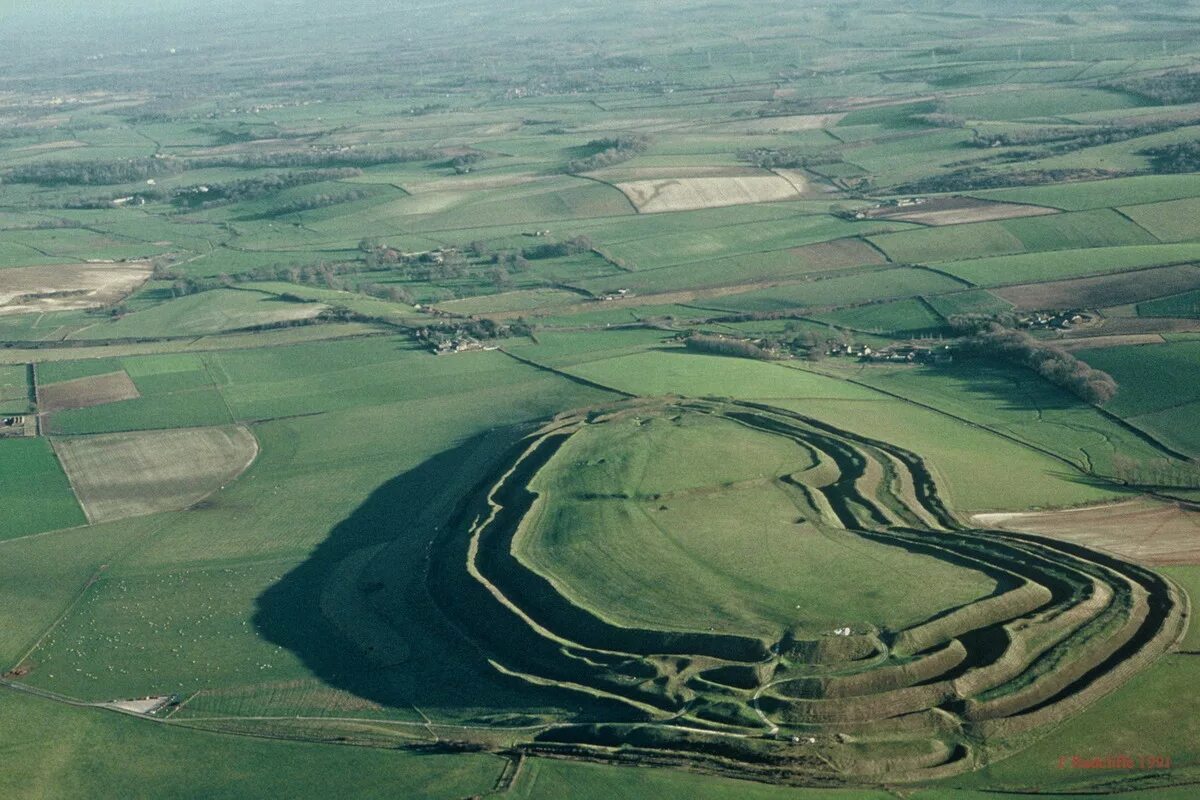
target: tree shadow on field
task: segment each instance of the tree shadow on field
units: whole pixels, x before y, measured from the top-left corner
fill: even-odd
[[[1009,365],[988,363],[977,359],[965,359],[950,366],[924,366],[917,368],[920,376],[927,376],[932,380],[949,376],[959,381],[967,398],[977,398],[1001,410],[1010,411],[1088,410],[1090,406],[1065,390],[1052,384],[1031,370]]]
[[[490,476],[528,428],[497,428],[464,441],[381,485],[352,514],[335,526],[310,557],[257,597],[254,623],[262,637],[292,652],[324,683],[385,706],[436,709],[438,718],[480,721],[516,719],[514,715],[539,712],[587,716],[598,707],[577,693],[539,687],[502,675],[487,662],[485,655],[446,621],[426,590],[426,569],[432,541],[461,496]],[[348,571],[355,591],[369,587],[371,600],[362,604],[377,626],[383,626],[388,641],[402,641],[399,658],[368,658],[363,637],[348,638],[322,611],[322,596],[336,580],[345,586]],[[366,548],[381,548],[367,571],[338,569],[346,559]]]

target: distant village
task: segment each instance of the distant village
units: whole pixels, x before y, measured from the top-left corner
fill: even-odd
[[[872,362],[913,363],[943,365],[953,363],[953,346],[948,344],[934,345],[900,344],[877,348],[859,344],[833,344],[826,353],[831,356],[855,357],[862,361]]]

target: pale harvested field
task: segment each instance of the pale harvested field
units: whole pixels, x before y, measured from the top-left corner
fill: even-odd
[[[1056,214],[1060,212],[1056,209],[1033,205],[985,201],[963,197],[935,198],[915,207],[879,209],[868,214],[873,218],[882,218],[936,226],[941,226]]]
[[[88,519],[94,523],[186,508],[195,504],[234,479],[251,465],[258,453],[257,440],[243,426],[108,434],[54,439],[53,444]]]
[[[800,132],[835,127],[845,116],[845,112],[839,113],[797,115],[761,118],[744,123],[734,123],[739,127],[748,132],[764,133],[769,132]]]
[[[1040,534],[1102,550],[1148,565],[1200,564],[1200,510],[1178,504],[1139,499],[1117,504],[1047,512],[1004,514],[979,514],[972,518],[974,523],[982,526]]]
[[[512,187],[546,179],[530,174],[511,174],[509,175],[470,175],[450,177],[418,183],[405,183],[402,187],[407,191],[414,194],[459,191],[480,191]]]
[[[125,371],[121,371],[45,385],[39,389],[40,405],[38,411],[44,413],[72,409],[84,408],[141,397],[138,389]]]
[[[790,182],[776,175],[767,176],[679,178],[635,181],[615,184],[642,213],[650,213],[678,211],[795,199],[801,195]]]
[[[88,309],[112,304],[131,293],[149,278],[152,271],[149,264],[140,262],[108,264],[69,264],[23,267],[0,269],[0,315],[9,314]]]
[[[1099,308],[1139,302],[1161,296],[1186,292],[1200,287],[1200,268],[1192,265],[1181,265],[1095,277],[1018,285],[991,290],[995,294],[1020,309],[1078,308],[1082,307]]]

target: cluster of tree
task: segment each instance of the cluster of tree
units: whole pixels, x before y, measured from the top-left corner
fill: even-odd
[[[593,140],[587,143],[586,148],[592,151],[591,155],[571,160],[567,165],[568,172],[574,173],[585,172],[617,164],[631,159],[644,152],[650,145],[650,137],[633,134],[621,134],[621,135]]]
[[[994,321],[982,322],[975,318],[951,318],[952,327],[968,333],[960,342],[962,351],[983,356],[995,356],[1027,367],[1052,383],[1074,394],[1087,402],[1102,405],[1115,397],[1119,387],[1112,376],[1087,364],[1061,348],[1034,338],[1025,332],[1014,330]]]
[[[714,317],[709,321],[723,323],[735,323],[753,321],[762,321],[788,319],[803,319],[803,309],[785,309],[783,310],[761,311],[744,312]]]
[[[763,360],[774,360],[777,356],[773,353],[748,340],[707,335],[691,331],[683,340],[685,347],[689,350],[697,352]]]
[[[1141,154],[1150,156],[1152,170],[1157,173],[1182,173],[1200,171],[1200,141],[1192,141],[1141,150]]]
[[[932,126],[940,128],[952,128],[957,129],[966,127],[966,121],[964,117],[941,111],[931,112],[931,113],[914,115],[914,119]]]
[[[814,153],[793,149],[779,149],[760,148],[740,153],[738,158],[762,168],[770,169],[777,168],[789,169],[804,168],[841,163],[842,159],[841,154],[831,151]]]
[[[274,174],[241,179],[202,186],[189,186],[171,192],[170,201],[179,206],[194,209],[259,199],[293,187],[314,183],[338,180],[361,175],[361,170],[354,168],[336,168]]]
[[[475,164],[487,158],[482,152],[470,152],[456,155],[448,162],[448,166],[454,169],[457,174],[467,174]]]
[[[369,282],[358,285],[358,291],[369,296],[394,302],[412,305],[416,298],[404,287],[394,285]]]
[[[56,161],[15,166],[4,174],[4,180],[10,183],[36,184],[45,186],[74,185],[96,186],[137,183],[167,175],[178,174],[186,168],[186,163],[178,159],[150,157],[112,161]]]
[[[1011,154],[1014,160],[1024,160],[1069,152],[1133,139],[1156,134],[1195,124],[1198,120],[1193,118],[1124,125],[1109,125],[1083,132],[1076,129],[1062,128],[1029,129],[997,133],[982,133],[976,130],[968,144],[981,148],[1035,145],[1050,145],[1038,151]]]
[[[595,247],[592,241],[588,236],[578,235],[562,241],[540,244],[520,249],[520,255],[526,259],[533,260],[538,260],[570,256],[591,251]]]
[[[433,160],[446,157],[446,151],[441,149],[382,148],[367,150],[347,148],[335,150],[309,150],[237,153],[191,158],[151,157],[105,161],[52,161],[15,166],[2,175],[6,182],[50,186],[76,185],[81,186],[107,186],[138,183],[199,168],[276,169],[323,169],[350,168],[359,169],[385,164]],[[461,173],[483,157],[479,152],[455,155],[447,164]],[[91,198],[88,202],[103,203],[101,198]]]
[[[893,187],[889,190],[896,194],[923,194],[972,191],[985,189],[1049,184],[1081,180],[1097,180],[1123,176],[1131,173],[1095,168],[1069,168],[1023,171],[989,171],[980,167],[967,167],[943,174],[930,176]]]
[[[1200,73],[1180,70],[1154,76],[1131,78],[1112,85],[1107,88],[1134,93],[1165,105],[1175,105],[1200,101]]]
[[[174,296],[184,296],[243,283],[270,281],[286,282],[341,290],[349,287],[349,282],[342,276],[358,274],[368,270],[364,262],[318,262],[309,264],[280,264],[258,267],[248,271],[200,277],[187,275],[172,267],[157,267],[153,275],[156,280],[172,282],[171,291]]]
[[[296,199],[275,207],[264,213],[263,217],[273,217],[333,206],[340,204],[364,199],[369,193],[361,188],[340,193],[323,193]]]
[[[1059,127],[1047,127],[1045,128],[1028,128],[1011,130],[1000,132],[983,132],[975,129],[967,143],[971,147],[981,148],[1023,146],[1061,142],[1077,138],[1081,135],[1079,130]]]
[[[508,322],[503,322],[490,319],[473,319],[457,319],[451,322],[435,323],[417,331],[418,338],[435,342],[439,341],[460,339],[468,337],[481,340],[504,338],[516,336],[531,336],[534,330],[533,325],[523,318]]]

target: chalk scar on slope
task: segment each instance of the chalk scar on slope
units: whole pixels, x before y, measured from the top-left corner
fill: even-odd
[[[95,263],[18,267],[0,270],[0,315],[96,308],[117,302],[135,290],[151,277],[152,267],[143,261],[122,263]]]

